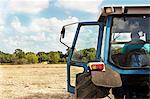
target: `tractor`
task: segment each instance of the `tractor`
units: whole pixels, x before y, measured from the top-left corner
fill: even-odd
[[[79,22],[68,24],[63,26],[60,37],[60,42],[64,45],[68,47],[68,51],[67,72],[67,88],[68,92],[72,93],[74,97],[78,99],[95,98],[105,98],[105,97],[117,99],[150,99],[150,5],[115,5],[113,6],[105,6],[101,9],[101,13],[97,21],[87,22]],[[66,34],[66,28],[73,25],[77,23],[77,27],[71,47],[66,44],[63,40]],[[75,79],[75,85],[71,84],[71,67],[78,67],[83,68],[83,71],[76,74]]]

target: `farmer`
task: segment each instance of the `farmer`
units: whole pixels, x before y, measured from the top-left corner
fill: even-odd
[[[150,55],[147,54],[150,53],[150,44],[145,44],[145,41],[141,40],[139,34],[134,32],[132,33],[131,34],[131,41],[127,44],[123,45],[125,46],[123,47],[121,53],[122,51],[122,54],[126,56],[127,54],[135,50],[139,50],[143,49],[144,52],[145,50],[145,54],[143,54],[142,56],[142,52],[139,51],[138,53],[141,53],[140,56],[139,54],[137,55],[133,55],[129,58],[131,59],[124,59],[126,60],[130,60],[131,62],[130,66],[131,65],[133,67],[139,67],[143,65],[148,65],[146,64],[150,65],[150,61],[149,59]],[[126,57],[124,58],[128,58],[130,57]],[[128,61],[127,64],[128,65],[129,65]]]
[[[125,44],[123,48],[122,49],[122,54],[125,54],[132,51],[133,50],[137,49],[141,49],[144,45],[144,42],[144,41],[140,39],[140,37],[138,33],[131,33],[131,41],[129,43]],[[137,42],[141,43],[139,42],[143,43],[143,44],[137,44]]]

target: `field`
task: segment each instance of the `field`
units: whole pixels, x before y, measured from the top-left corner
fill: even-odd
[[[66,99],[69,95],[66,90],[67,90],[66,87],[67,86],[66,81],[66,65],[64,64],[54,64],[50,65],[44,64],[37,64],[33,65],[0,65],[0,99],[54,99],[52,98],[61,99]]]

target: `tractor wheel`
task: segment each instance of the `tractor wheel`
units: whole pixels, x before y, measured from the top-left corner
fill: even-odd
[[[102,87],[94,85],[92,81],[91,80],[91,74],[89,73],[79,73],[78,75],[77,73],[76,80],[76,86],[75,90],[76,88],[75,93],[77,99],[80,98],[78,99],[83,98],[83,99],[86,98],[103,98],[109,95],[109,92],[110,88]]]

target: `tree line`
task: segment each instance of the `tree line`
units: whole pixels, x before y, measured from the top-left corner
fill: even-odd
[[[85,63],[89,61],[94,61],[96,57],[96,52],[95,48],[87,48],[89,49],[84,49],[74,52],[74,53],[72,57],[72,61],[73,60],[81,62],[85,62]]]
[[[0,51],[0,64],[33,64],[47,62],[45,63],[51,64],[66,63],[68,58],[68,53],[70,52],[68,49],[68,52],[64,54],[60,51],[53,52],[55,51],[53,51],[45,53],[47,52],[40,52],[36,53],[32,52],[26,52],[26,54],[23,50],[19,49],[16,49],[13,54],[7,53],[3,53],[5,52]],[[72,57],[72,60],[75,61],[86,62],[94,60],[96,55],[96,51],[95,48],[90,48],[88,49],[83,49],[78,51],[74,51],[74,53]]]
[[[39,63],[46,62],[50,64],[65,63],[66,63],[67,59],[67,55],[62,53],[62,52],[59,51],[55,52],[53,51],[45,53],[47,52],[40,52],[36,53],[32,52],[26,52],[26,53],[22,50],[20,49],[16,49],[13,54],[7,53],[3,53],[5,52],[0,51],[0,64],[34,64]]]

